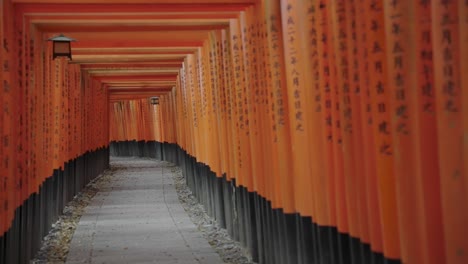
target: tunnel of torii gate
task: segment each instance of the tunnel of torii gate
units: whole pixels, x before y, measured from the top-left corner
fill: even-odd
[[[49,0],[1,0],[0,5],[1,20],[0,81],[0,263],[27,263],[67,202],[88,183],[109,167],[109,155],[150,157],[175,163],[182,168],[189,187],[198,191],[220,225],[244,245],[257,263],[421,263],[446,264],[468,263],[468,4],[465,0],[428,1],[340,0]],[[72,59],[61,57],[53,59],[51,37],[63,34],[78,41],[72,43]],[[152,104],[150,97],[159,97],[159,104]]]

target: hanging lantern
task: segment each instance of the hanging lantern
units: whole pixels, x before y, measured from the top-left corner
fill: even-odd
[[[65,36],[62,34],[58,35],[60,36],[53,37],[47,40],[52,41],[53,41],[53,60],[57,57],[67,57],[71,60],[72,59],[71,50],[71,42],[77,41],[75,39],[69,38]]]
[[[159,105],[159,97],[151,97],[150,100],[151,104],[154,105]]]

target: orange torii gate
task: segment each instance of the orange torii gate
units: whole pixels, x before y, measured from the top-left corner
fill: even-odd
[[[468,209],[468,143],[468,78],[466,73],[468,58],[468,6],[466,1],[400,1],[344,0],[324,1],[266,0],[136,0],[129,4],[122,0],[5,0],[0,3],[1,75],[0,90],[0,261],[27,262],[46,230],[42,227],[32,242],[26,239],[29,231],[36,230],[30,219],[37,212],[40,225],[47,225],[68,200],[87,182],[106,168],[109,143],[124,149],[130,140],[140,156],[158,150],[159,157],[182,165],[190,186],[205,204],[211,214],[248,248],[259,263],[468,263]],[[64,33],[80,40],[73,44],[73,61],[51,58],[52,47],[44,41],[57,33]],[[159,96],[159,105],[151,105],[149,97]],[[28,254],[19,254],[20,243]],[[59,202],[48,199],[54,192]]]

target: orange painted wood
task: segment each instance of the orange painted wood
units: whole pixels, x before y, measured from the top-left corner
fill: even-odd
[[[7,156],[5,149],[4,143],[0,143],[0,205],[5,205],[8,201],[8,195],[6,188],[7,176],[5,163],[4,161]],[[7,229],[7,217],[6,219],[7,212],[4,206],[0,206],[0,236],[2,236]],[[4,89],[4,67],[0,67],[0,74],[1,78],[0,85],[0,106],[4,107],[6,103],[5,96],[6,98],[6,93]],[[0,136],[4,137],[5,134],[4,123],[6,123],[8,119],[4,111],[0,111]],[[4,28],[5,22],[3,16],[3,8],[4,10],[3,3],[0,6],[0,14],[2,14],[2,18],[0,18],[0,39],[5,39]],[[0,50],[0,61],[5,63],[6,59],[6,51],[3,46]]]
[[[248,8],[245,12],[241,12],[240,21],[242,46],[243,76],[244,113],[245,123],[244,121],[245,133],[245,142],[248,153],[245,158],[246,163],[248,163],[249,169],[245,171],[247,178],[247,186],[250,191],[255,191],[263,193],[262,184],[265,173],[262,169],[262,165],[260,147],[261,144],[258,132],[259,124],[259,117],[257,111],[257,105],[255,102],[255,95],[259,88],[255,84],[255,71],[256,64],[254,50],[256,43],[255,37],[252,35],[254,24],[254,13],[252,8]],[[269,199],[271,202],[272,198],[270,195]]]
[[[233,179],[238,176],[237,163],[238,157],[236,121],[236,114],[237,110],[236,105],[234,85],[234,72],[231,70],[233,66],[231,44],[231,36],[228,30],[222,32],[223,65],[224,73],[224,85],[225,89],[224,93],[225,103],[227,105],[226,112],[226,139],[228,148],[225,153],[227,160],[227,179]]]
[[[334,194],[335,207],[331,206],[335,211],[338,230],[346,233],[350,232],[347,204],[346,200],[350,194],[346,188],[349,178],[354,178],[352,164],[350,161],[348,135],[342,133],[347,122],[342,119],[341,111],[346,107],[342,98],[345,98],[343,88],[348,82],[346,72],[346,66],[347,56],[340,48],[346,40],[346,30],[339,17],[343,16],[345,11],[343,2],[339,1],[331,5],[327,5],[322,8],[323,37],[324,58],[326,67],[323,74],[326,76],[326,83],[324,89],[324,93],[326,96],[325,106],[327,113],[325,120],[325,125],[328,126],[328,133],[326,139],[330,148],[332,148],[334,167],[334,175],[330,175],[330,192]]]
[[[468,176],[468,76],[466,73],[468,69],[468,48],[466,44],[468,41],[468,2],[460,0],[458,2],[459,19],[460,23],[459,27],[460,41],[459,47],[460,51],[460,84],[462,112],[462,129],[463,133],[462,152],[462,161],[463,167],[462,172],[462,176],[464,180],[464,185],[462,191],[464,194],[464,198],[465,202],[463,204],[467,205],[468,197],[468,181],[466,180]],[[463,253],[466,254],[466,251]],[[466,250],[466,244],[465,247]]]
[[[222,80],[220,73],[219,64],[220,58],[219,57],[218,48],[220,45],[220,31],[217,35],[213,32],[211,35],[209,55],[209,65],[210,63],[209,72],[211,87],[209,97],[209,113],[210,117],[209,121],[211,129],[212,138],[208,140],[212,141],[212,152],[211,157],[213,164],[214,171],[218,177],[222,176],[223,172],[221,160],[222,145],[221,134],[220,109],[222,107],[219,98],[219,89],[221,89],[220,83]],[[174,93],[173,95],[174,101],[176,96]],[[175,101],[172,106],[175,107]]]
[[[132,3],[137,4],[155,4],[160,5],[175,4],[179,5],[184,4],[192,4],[196,3],[200,5],[213,4],[219,5],[230,4],[242,4],[246,5],[250,4],[255,3],[256,0],[199,0],[195,1],[187,0],[169,0],[171,1],[165,0],[136,0]],[[65,0],[67,1],[61,0],[13,0],[12,3],[39,3],[43,4],[45,3],[49,4],[54,3],[61,4],[68,3],[66,4],[73,3],[80,3],[103,4],[127,4],[128,2],[121,0],[100,0],[96,1],[86,0],[82,1],[76,0]]]
[[[217,123],[219,131],[219,138],[220,146],[219,144],[220,165],[221,175],[227,175],[229,171],[229,156],[230,146],[228,138],[228,122],[227,118],[228,112],[228,104],[226,96],[227,91],[228,87],[226,87],[227,79],[225,75],[225,71],[224,64],[225,56],[223,53],[223,44],[225,40],[225,31],[218,31],[216,35],[216,55],[217,81],[217,86],[215,90],[217,97],[217,106],[218,104],[217,114],[218,118]]]
[[[422,235],[424,225],[420,224],[423,220],[423,201],[422,184],[416,176],[417,165],[416,144],[418,139],[415,133],[417,105],[415,101],[418,94],[416,89],[412,88],[416,86],[418,73],[416,61],[411,59],[412,54],[418,54],[416,47],[417,38],[411,27],[418,21],[412,21],[411,17],[414,12],[410,2],[401,2],[393,4],[387,2],[384,6],[387,54],[387,66],[388,78],[386,89],[391,92],[389,102],[392,120],[391,131],[393,138],[395,160],[394,165],[396,180],[396,185],[401,255],[402,262],[413,263],[425,263],[424,254],[424,239]]]
[[[379,206],[376,160],[375,149],[375,144],[373,126],[374,120],[372,116],[372,108],[371,104],[369,80],[372,73],[371,66],[369,61],[370,55],[369,49],[367,44],[369,39],[371,25],[366,16],[361,15],[357,17],[357,32],[358,52],[359,82],[359,92],[361,100],[359,110],[362,116],[361,120],[362,140],[363,144],[364,176],[365,188],[367,195],[367,202],[368,213],[365,217],[369,219],[369,234],[371,245],[371,249],[376,252],[383,252],[383,248],[381,214]],[[367,6],[365,1],[355,1],[356,12],[359,14],[367,14]]]
[[[352,149],[349,154],[353,156],[354,170],[354,181],[348,182],[347,187],[350,193],[354,191],[353,199],[355,199],[355,207],[347,206],[349,216],[354,218],[353,220],[355,227],[358,231],[358,236],[361,241],[365,243],[370,243],[368,209],[367,203],[368,199],[366,188],[365,167],[366,160],[362,158],[364,153],[362,148],[363,144],[363,139],[362,122],[363,116],[361,112],[362,96],[362,89],[360,81],[360,63],[359,52],[358,29],[359,14],[355,0],[345,2],[346,14],[346,20],[350,21],[346,24],[347,36],[346,46],[348,51],[348,75],[349,87],[344,87],[344,91],[348,91],[348,95],[344,96],[342,101],[348,103],[349,108],[343,109],[342,114],[344,119],[351,119],[348,124],[343,126],[345,132],[350,133],[351,137],[349,138]],[[354,203],[350,200],[349,203]]]
[[[341,170],[341,166],[336,166],[335,161],[339,161],[335,157],[333,143],[333,123],[331,114],[332,106],[330,90],[331,81],[330,76],[330,63],[332,58],[330,52],[333,47],[330,34],[328,8],[320,7],[320,3],[316,3],[308,8],[307,13],[309,24],[310,41],[309,46],[313,47],[310,55],[315,58],[311,64],[312,80],[316,82],[315,87],[311,87],[315,90],[315,96],[308,97],[314,99],[315,106],[312,111],[316,112],[317,116],[313,119],[320,118],[320,122],[316,123],[315,129],[321,129],[315,132],[318,137],[313,140],[320,140],[321,144],[316,142],[321,150],[318,154],[323,156],[323,161],[322,175],[318,175],[323,183],[322,187],[319,183],[314,190],[316,193],[320,190],[326,190],[323,194],[322,203],[328,203],[327,209],[328,217],[328,221],[320,224],[329,225],[337,225],[336,194],[335,187],[337,172]],[[310,20],[315,19],[315,24]],[[305,6],[302,10],[305,10]]]
[[[15,19],[13,25],[14,29],[13,36],[13,43],[15,43],[16,47],[15,51],[19,53],[15,56],[16,62],[16,66],[13,71],[14,75],[14,79],[13,80],[17,82],[13,97],[14,107],[14,112],[18,114],[14,120],[13,118],[13,128],[12,132],[14,136],[13,144],[15,151],[11,158],[16,165],[13,171],[14,193],[14,207],[16,208],[20,206],[24,195],[23,190],[23,182],[26,182],[27,176],[27,172],[25,169],[25,161],[27,161],[26,153],[28,146],[28,134],[26,124],[28,125],[27,114],[24,110],[26,106],[25,102],[26,100],[25,61],[25,51],[23,37],[21,30],[23,27],[23,21]],[[12,15],[16,16],[17,14],[15,9]]]
[[[391,134],[391,121],[389,100],[391,95],[388,84],[388,77],[385,57],[386,53],[392,50],[387,47],[385,41],[385,27],[383,13],[383,3],[367,1],[367,18],[370,31],[367,43],[370,57],[369,63],[370,75],[369,89],[372,102],[371,108],[373,119],[373,126],[375,138],[375,149],[377,172],[379,199],[379,204],[381,215],[384,255],[389,258],[400,258],[399,233],[395,184],[395,172],[393,166],[395,152]]]
[[[437,131],[438,141],[441,198],[446,255],[446,263],[468,263],[468,242],[466,238],[468,234],[465,226],[468,221],[468,211],[459,208],[466,203],[466,177],[463,173],[463,117],[462,113],[463,107],[461,98],[463,94],[461,78],[465,73],[461,71],[461,47],[466,45],[460,41],[460,26],[459,7],[457,1],[449,1],[431,3],[434,59],[434,76],[436,103]]]
[[[30,3],[31,4],[18,4],[17,7],[20,12],[25,13],[93,13],[98,14],[119,13],[126,12],[124,13],[135,14],[149,12],[155,13],[178,12],[182,13],[201,12],[224,12],[228,11],[237,12],[244,10],[246,6],[245,4],[229,4],[229,3],[210,5],[203,5],[195,3],[185,4],[175,4],[171,3],[159,4],[140,4],[128,5],[128,3],[124,4],[112,4],[94,3],[91,5],[80,2],[81,3],[72,3],[66,4],[50,3],[46,5]]]
[[[283,194],[282,190],[278,146],[277,142],[278,140],[276,124],[276,106],[274,98],[275,89],[273,86],[271,71],[271,64],[269,56],[269,40],[267,35],[268,27],[267,22],[269,17],[265,12],[265,1],[262,1],[252,8],[253,20],[251,35],[255,40],[255,48],[252,49],[253,70],[253,87],[255,87],[253,98],[254,113],[256,117],[257,126],[256,135],[261,165],[260,169],[262,173],[257,181],[259,188],[259,192],[262,196],[271,197],[272,208],[284,208],[283,203]]]
[[[2,106],[3,110],[2,112],[3,118],[2,141],[1,146],[3,150],[2,169],[0,176],[2,187],[6,192],[4,195],[4,201],[2,211],[3,218],[1,220],[5,221],[1,224],[0,223],[1,232],[7,231],[10,226],[13,219],[13,214],[15,207],[14,192],[13,163],[14,137],[13,133],[14,121],[13,117],[14,95],[15,91],[12,89],[14,76],[13,67],[13,48],[14,42],[13,35],[12,6],[6,1],[2,6],[4,16],[2,18],[2,23],[1,25],[4,42],[1,49],[3,60],[7,67],[3,66],[2,73],[2,85],[3,89],[1,91],[3,99]]]
[[[188,25],[180,24],[182,25],[177,24],[177,19],[173,23],[176,25],[151,25],[143,26],[139,25],[131,26],[131,19],[123,28],[122,25],[112,26],[102,26],[93,24],[89,25],[84,24],[68,24],[66,20],[61,23],[60,20],[53,22],[62,24],[58,25],[39,26],[40,29],[45,32],[65,32],[69,35],[82,32],[104,33],[106,32],[118,30],[120,32],[132,32],[136,31],[143,32],[152,32],[152,33],[169,31],[172,32],[198,32],[202,34],[212,30],[218,30],[226,28],[228,24],[226,18],[225,21],[214,21],[209,24],[205,23],[198,25],[193,22]],[[50,23],[49,20],[43,22],[38,21],[44,23]],[[122,20],[117,22],[122,23]]]
[[[233,79],[234,83],[232,89],[233,94],[231,98],[235,101],[236,108],[235,121],[237,131],[236,136],[237,159],[236,166],[237,164],[236,182],[241,186],[248,188],[249,191],[252,191],[252,180],[250,177],[252,171],[251,162],[251,154],[249,134],[250,134],[249,125],[249,112],[248,105],[246,105],[247,89],[244,82],[246,73],[245,70],[244,55],[243,53],[246,48],[245,43],[243,45],[242,32],[243,28],[239,20],[232,20],[230,25],[231,37],[231,47],[232,51],[231,56],[232,64],[230,68],[234,68]]]
[[[7,209],[0,207],[0,233],[8,229],[16,209],[56,169],[81,154],[105,145],[111,140],[154,140],[179,144],[184,150],[212,168],[218,176],[224,174],[249,190],[256,192],[284,212],[312,216],[316,223],[336,227],[340,231],[371,245],[373,250],[393,259],[399,258],[405,263],[465,263],[467,248],[465,226],[467,220],[467,117],[466,69],[467,53],[467,1],[373,1],[369,0],[331,1],[259,1],[255,7],[248,1],[217,1],[211,4],[185,1],[126,5],[104,1],[91,5],[83,3],[65,4],[58,0],[46,5],[21,1],[14,7],[8,0],[1,2],[1,39],[6,41],[9,52],[3,47],[0,53],[2,64],[0,90],[2,147],[0,153],[0,203],[7,202]],[[59,30],[79,39],[73,46],[76,51],[73,62],[51,59],[51,45],[44,40]],[[161,105],[150,106],[148,97],[161,96]],[[129,26],[118,30],[127,21]]]
[[[290,123],[290,129],[292,153],[294,190],[294,196],[296,210],[304,216],[312,216],[314,211],[314,203],[307,202],[313,197],[309,190],[312,186],[312,179],[309,174],[311,170],[311,165],[309,161],[310,153],[310,140],[309,133],[311,133],[309,120],[304,117],[306,112],[305,99],[306,94],[305,75],[310,73],[305,72],[303,67],[305,58],[301,48],[300,39],[300,32],[298,11],[300,7],[293,1],[281,1],[281,12],[282,30],[285,34],[283,39],[285,62],[284,68],[286,80],[288,106],[290,110],[288,118]],[[322,216],[316,215],[317,221],[321,221]]]
[[[278,88],[274,86],[273,75],[274,70],[272,66],[271,55],[273,51],[270,47],[270,41],[273,41],[268,34],[276,34],[271,31],[270,15],[268,8],[269,2],[261,1],[254,10],[256,20],[255,27],[257,42],[254,60],[259,63],[256,64],[257,70],[254,77],[255,85],[259,87],[255,94],[256,105],[258,105],[258,120],[260,124],[259,131],[260,138],[264,155],[261,155],[264,175],[260,183],[262,195],[272,197],[272,206],[283,209],[290,206],[285,206],[285,194],[282,188],[288,188],[292,183],[282,186],[281,170],[283,170],[280,155],[278,141],[278,126],[276,121],[278,108],[275,94]],[[281,28],[280,21],[277,20],[278,27]],[[281,43],[277,37],[276,38],[276,43]],[[288,208],[284,211],[294,211]],[[280,13],[279,4],[277,9]],[[292,193],[287,194],[291,197]]]

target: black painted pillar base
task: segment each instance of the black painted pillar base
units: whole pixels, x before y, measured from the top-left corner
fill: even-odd
[[[45,180],[39,188],[39,192],[30,195],[15,212],[15,216],[8,231],[0,236],[0,263],[11,264],[17,264],[29,263],[40,248],[43,237],[47,235],[50,230],[51,226],[58,218],[66,204],[93,179],[109,167],[109,148],[102,148],[92,152],[88,152],[79,157],[64,164],[62,170],[54,170],[51,176]]]

